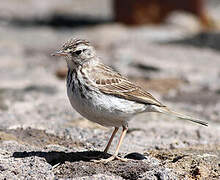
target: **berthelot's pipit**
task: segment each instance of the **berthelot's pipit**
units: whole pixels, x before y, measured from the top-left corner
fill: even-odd
[[[104,151],[107,152],[115,135],[120,127],[124,127],[114,154],[109,159],[101,159],[100,162],[108,162],[115,159],[123,159],[118,157],[119,149],[128,129],[128,121],[135,115],[146,112],[152,112],[165,113],[170,115],[174,115],[180,119],[184,119],[207,126],[207,123],[173,111],[154,98],[152,95],[137,85],[133,83],[109,67],[101,63],[101,59],[98,57],[94,48],[89,41],[81,39],[71,39],[64,44],[61,49],[53,54],[55,56],[64,56],[67,63],[68,71],[66,80],[67,92],[72,107],[83,116],[89,120],[108,127],[115,127],[111,137]]]

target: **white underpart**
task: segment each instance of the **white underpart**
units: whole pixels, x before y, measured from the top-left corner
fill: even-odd
[[[67,93],[71,104],[73,108],[83,116],[89,120],[97,123],[104,126],[115,126],[113,127],[127,126],[128,121],[135,115],[144,112],[150,112],[155,111],[155,107],[151,105],[147,105],[127,100],[110,95],[104,94],[99,92],[98,89],[93,89],[93,91],[89,91],[84,88],[82,89],[85,94],[86,98],[83,98],[80,93],[78,86],[78,82],[73,74],[72,83],[75,88],[72,88],[72,85],[69,88],[67,85]],[[78,77],[82,84],[84,81],[78,72]]]

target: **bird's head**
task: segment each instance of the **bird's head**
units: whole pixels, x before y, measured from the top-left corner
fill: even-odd
[[[69,67],[72,68],[79,65],[82,65],[83,63],[88,61],[95,56],[96,56],[96,53],[94,47],[90,45],[90,42],[86,40],[82,39],[78,39],[74,38],[75,39],[71,39],[65,43],[63,45],[60,50],[59,50],[52,54],[54,56],[64,56],[66,60]]]

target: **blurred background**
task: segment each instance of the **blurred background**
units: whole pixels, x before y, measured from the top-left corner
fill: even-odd
[[[214,159],[197,160],[197,155],[185,163],[192,163],[192,159],[208,166],[208,171],[203,171],[199,165],[195,167],[190,165],[188,170],[176,169],[174,174],[179,178],[181,173],[186,177],[195,177],[206,174],[209,179],[219,176],[220,120],[220,0],[214,0],[110,0],[10,0],[0,1],[0,149],[0,153],[6,152],[11,153],[19,149],[27,151],[43,150],[46,146],[48,151],[54,150],[63,151],[102,150],[112,130],[88,122],[72,109],[66,95],[65,79],[66,73],[66,64],[63,59],[51,57],[51,53],[60,48],[63,43],[72,37],[85,38],[91,41],[103,61],[147,90],[170,107],[186,114],[208,121],[210,126],[205,128],[157,114],[142,115],[135,117],[130,124],[131,130],[126,138],[121,151],[125,153],[136,151],[141,153],[151,150],[159,150],[149,155],[158,157],[154,154],[161,153],[160,149],[177,150],[184,154],[181,148],[190,148],[201,156],[200,151],[213,154]],[[25,176],[29,169],[25,164],[26,156],[15,162],[16,156],[9,160],[5,160],[1,165],[7,167],[11,163],[15,163],[12,169],[4,170],[0,177],[13,177],[13,169],[19,168],[23,169],[22,173],[18,171],[17,176]],[[41,163],[45,170],[40,169],[43,173],[42,177],[65,177],[60,171],[48,169],[47,164],[55,165],[49,161]],[[39,177],[39,168],[32,168],[32,177]],[[49,158],[55,158],[56,162],[68,160],[57,155]],[[192,168],[199,168],[199,174],[193,174]],[[179,165],[168,166],[165,161],[165,166],[174,169]],[[78,176],[72,171],[68,177]],[[58,144],[62,147],[48,146],[52,144]],[[73,163],[64,167],[72,166],[76,167],[77,165]],[[80,171],[82,176],[86,175],[85,171]],[[35,161],[40,158],[36,154]],[[9,141],[16,141],[11,145]],[[132,172],[128,168],[127,173]],[[211,161],[208,165],[204,163]],[[130,146],[129,142],[134,142]]]

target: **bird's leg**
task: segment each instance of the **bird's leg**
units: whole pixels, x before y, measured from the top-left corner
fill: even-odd
[[[117,159],[123,161],[127,161],[127,159],[122,158],[118,157],[118,153],[123,140],[125,136],[128,129],[128,128],[123,126],[122,134],[121,135],[117,146],[116,149],[115,153],[110,157],[106,159],[96,160],[93,162],[100,162],[107,163],[115,159]]]
[[[114,131],[113,131],[111,136],[106,147],[104,151],[104,153],[108,153],[106,152],[108,151],[113,139],[115,135],[119,129],[118,127],[115,127]],[[93,159],[102,158],[103,156],[103,154],[101,154],[97,156],[92,156],[94,157],[90,156],[84,156],[82,157],[89,160],[90,158],[90,160]],[[96,162],[98,160],[91,160]]]
[[[113,139],[119,128],[117,127],[116,126],[110,138],[106,147],[104,151],[104,153],[107,153],[111,144]]]
[[[128,128],[123,126],[122,134],[121,134],[118,144],[116,148],[116,150],[114,154],[116,157],[118,155],[119,149],[127,132]]]

